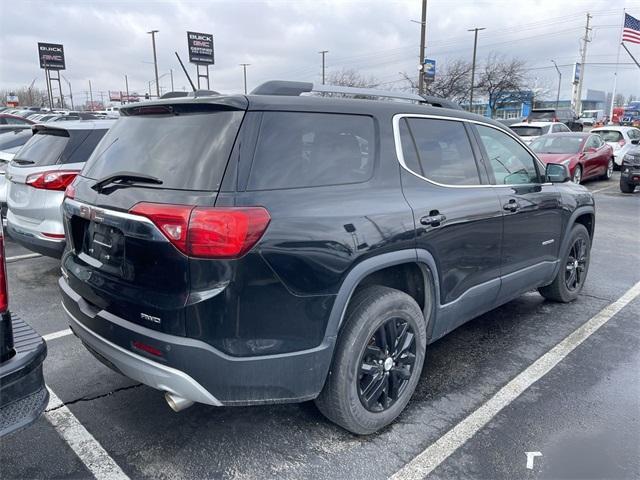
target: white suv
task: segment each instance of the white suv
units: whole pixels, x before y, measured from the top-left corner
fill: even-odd
[[[592,129],[591,132],[597,134],[608,144],[613,147],[614,157],[614,161],[617,166],[621,166],[623,158],[632,147],[640,141],[640,129],[634,127],[622,126],[608,126]]]
[[[517,123],[508,127],[513,131],[527,144],[528,144],[540,136],[550,133],[560,133],[572,131],[564,124],[559,122],[534,122],[527,122]]]

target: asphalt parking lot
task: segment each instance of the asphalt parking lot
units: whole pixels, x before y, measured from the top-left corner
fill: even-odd
[[[640,469],[640,296],[625,296],[626,302],[615,302],[640,281],[640,188],[632,196],[619,193],[617,172],[611,181],[590,182],[586,186],[595,193],[597,210],[596,230],[588,279],[579,300],[571,304],[550,304],[534,291],[472,321],[429,347],[423,377],[409,406],[396,422],[375,436],[357,437],[328,422],[310,402],[291,405],[219,408],[197,405],[178,414],[170,410],[160,392],[137,384],[107,369],[90,355],[73,335],[69,336],[57,289],[59,262],[35,256],[8,240],[7,250],[11,308],[42,335],[49,336],[45,375],[47,384],[64,405],[52,399],[46,414],[28,429],[0,440],[0,477],[5,478],[85,478],[90,476],[144,478],[349,478],[356,479],[401,478],[639,478]],[[553,357],[554,347],[581,327],[585,333],[570,349]],[[538,358],[551,360],[549,372],[536,370]],[[496,399],[507,398],[496,411]],[[592,320],[603,325],[593,332]]]

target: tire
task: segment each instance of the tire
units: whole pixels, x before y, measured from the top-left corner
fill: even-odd
[[[345,321],[338,338],[330,371],[323,389],[315,402],[320,411],[329,419],[354,434],[364,435],[373,433],[394,421],[407,405],[420,378],[426,350],[426,323],[421,309],[413,298],[401,291],[381,286],[371,286],[357,293],[350,302]],[[377,356],[385,350],[379,346],[386,337],[382,332],[389,333],[393,325],[400,331],[405,324],[408,332],[398,344],[408,344],[409,333],[413,332],[413,340],[404,354],[397,356]],[[379,397],[368,392],[382,391]],[[372,399],[368,407],[364,406],[368,398]],[[378,364],[375,358],[384,363]],[[392,400],[393,392],[397,397]],[[364,388],[373,385],[371,389]]]
[[[635,185],[632,183],[624,182],[621,178],[620,185],[620,189],[622,193],[633,193],[635,189]]]
[[[585,280],[588,272],[590,257],[591,240],[587,229],[581,224],[575,224],[571,230],[568,245],[560,259],[560,267],[556,276],[551,284],[538,289],[539,293],[548,300],[565,303],[573,301],[577,298],[584,285]],[[573,249],[578,242],[583,242],[584,248],[584,258],[579,254],[578,249]],[[572,274],[569,268],[571,266],[576,276],[577,282],[573,287],[569,281]]]
[[[615,165],[613,158],[610,158],[607,165],[607,168],[604,175],[602,175],[601,179],[609,181],[612,177]]]
[[[571,178],[571,181],[575,183],[580,184],[582,180],[582,167],[581,165],[577,165],[574,170],[573,174]]]

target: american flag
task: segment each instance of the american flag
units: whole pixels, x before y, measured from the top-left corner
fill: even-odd
[[[634,17],[630,15],[625,13],[625,19],[623,31],[622,41],[625,42],[637,43],[640,44],[640,21]]]

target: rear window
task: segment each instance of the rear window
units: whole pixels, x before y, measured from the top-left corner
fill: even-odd
[[[530,147],[534,152],[544,154],[558,154],[577,153],[579,152],[584,141],[584,137],[576,136],[546,136],[535,140],[530,145]]]
[[[84,176],[97,180],[121,171],[140,173],[153,176],[163,181],[162,188],[185,190],[218,190],[244,112],[236,110],[211,110],[211,106],[203,106],[204,111],[197,111],[193,113],[183,112],[173,109],[171,114],[146,114],[122,116],[111,128],[98,146],[89,160],[83,172]]]
[[[519,136],[523,137],[524,136],[539,136],[544,134],[542,127],[519,126],[513,126],[509,128]]]
[[[365,182],[370,179],[373,171],[375,134],[374,123],[371,117],[358,115],[290,112],[265,112],[263,116],[257,144],[248,182],[248,190],[261,190],[312,187]]]
[[[556,115],[555,111],[551,110],[547,111],[531,111],[528,118],[531,120],[552,120]]]
[[[623,139],[622,133],[618,131],[610,130],[606,130],[608,131],[598,131],[594,133],[596,133],[601,137],[603,141],[608,142],[617,142]]]
[[[58,164],[85,163],[94,149],[106,132],[106,129],[84,130],[62,130],[52,129],[39,131],[29,140],[17,154],[15,158],[17,166],[45,166]]]

